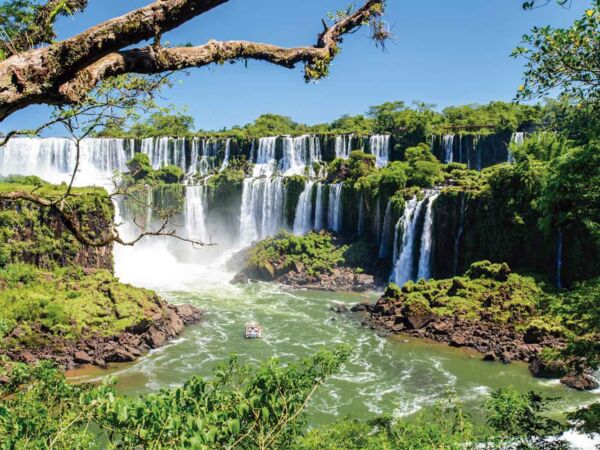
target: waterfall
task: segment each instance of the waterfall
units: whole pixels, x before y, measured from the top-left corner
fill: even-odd
[[[365,212],[363,195],[361,194],[359,202],[359,213],[357,231],[357,235],[361,237],[364,233]]]
[[[45,180],[52,183],[58,183],[69,181],[75,167],[77,150],[75,143],[71,139],[61,138],[11,138],[4,147],[0,148],[0,176],[17,175],[36,175]],[[90,139],[82,139],[80,146],[80,162],[75,184],[79,186],[98,185],[108,186],[115,171],[123,172],[127,170],[126,163],[133,155],[133,141],[124,139]]]
[[[563,234],[561,228],[558,229],[557,246],[556,272],[556,283],[558,288],[562,290],[562,274],[563,252]]]
[[[263,138],[260,138],[258,148],[254,162],[255,162],[255,166],[253,168],[253,176],[256,177],[273,175],[277,167],[276,152],[276,145],[277,137],[267,137]]]
[[[148,155],[151,164],[154,169],[158,169],[167,165],[174,165],[179,167],[184,170],[186,169],[185,144],[187,139],[183,138],[160,137],[162,138],[148,138],[142,139],[141,146],[141,151]]]
[[[461,202],[459,220],[459,224],[458,231],[456,235],[454,244],[453,265],[453,274],[454,276],[458,275],[458,271],[460,250],[460,244],[464,230],[465,202],[466,204],[466,195],[463,191],[461,198]]]
[[[204,145],[204,141],[194,137],[191,143],[191,150],[190,159],[191,159],[188,170],[186,175],[189,177],[198,173],[199,169],[199,161],[201,152],[204,153],[200,150]]]
[[[396,238],[395,252],[397,256],[391,277],[391,281],[401,286],[408,281],[422,278],[429,279],[431,270],[431,264],[433,229],[433,204],[439,194],[434,191],[426,191],[425,196],[421,201],[414,197],[406,203],[404,213],[396,227]],[[400,248],[398,248],[398,234],[402,231],[402,240]],[[425,205],[425,217],[423,221],[419,220]],[[419,255],[418,262],[418,267],[414,267],[417,255]],[[420,232],[421,239],[418,246],[416,241]],[[421,222],[422,230],[417,228]]]
[[[452,134],[453,135],[444,135],[443,137],[444,157],[444,163],[448,164],[449,163],[453,162],[453,157],[454,137],[456,137]]]
[[[282,177],[273,177],[271,178],[248,178],[244,180],[243,186],[242,201],[240,217],[240,240],[242,244],[248,245],[257,240],[272,236],[283,227],[284,212],[284,189]]]
[[[230,157],[230,150],[231,138],[230,140],[229,138],[225,140],[225,143],[224,156],[220,171],[224,169],[228,166]]]
[[[349,158],[352,149],[351,145],[353,137],[351,133],[350,135],[346,135],[336,136],[335,141],[335,154],[336,158],[340,158],[345,159]]]
[[[376,166],[380,168],[388,164],[389,160],[389,151],[390,135],[374,135],[370,137],[370,144],[371,154],[376,155]]]
[[[399,231],[401,230],[403,234],[401,245],[392,274],[391,281],[401,286],[412,278],[413,266],[413,249],[415,237],[417,218],[424,201],[417,201],[416,195],[406,203],[404,212],[400,222]]]
[[[204,213],[205,187],[201,185],[196,186],[188,186],[185,191],[185,208],[184,212],[185,222],[186,237],[190,239],[206,242],[209,240],[206,230]]]
[[[282,174],[286,176],[293,175],[304,175],[307,168],[309,177],[314,175],[312,163],[317,161],[321,161],[321,153],[320,142],[317,136],[306,135],[295,137],[283,136],[283,157],[279,164],[279,169]]]
[[[463,157],[462,140],[462,136],[463,135],[459,134],[459,141],[458,145],[459,153],[459,158],[458,162],[463,163]]]
[[[323,218],[324,214],[323,193],[323,187],[322,183],[317,183],[316,192],[315,208],[315,212],[314,229],[319,231],[324,229],[324,223]]]
[[[417,279],[423,279],[427,280],[431,278],[431,268],[432,264],[431,262],[433,235],[433,209],[434,203],[439,194],[437,193],[429,197],[426,208],[425,217],[421,239],[418,273]]]
[[[380,242],[379,254],[379,258],[384,258],[388,256],[389,244],[390,239],[392,214],[391,211],[391,201],[388,201],[385,212]]]
[[[307,181],[304,189],[299,198],[295,214],[295,218],[293,228],[293,232],[299,235],[303,235],[311,231],[313,223],[312,220],[312,195],[314,183],[313,181]]]
[[[342,227],[342,206],[341,201],[342,187],[342,183],[337,183],[329,186],[329,196],[328,219],[328,228],[336,232],[340,232]]]
[[[524,141],[525,137],[525,133],[523,132],[516,132],[512,134],[511,139],[511,144],[514,144],[518,146],[522,145]],[[508,151],[507,162],[511,163],[515,162],[513,153],[511,151],[509,145]]]

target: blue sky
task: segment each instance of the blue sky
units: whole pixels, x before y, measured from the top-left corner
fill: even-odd
[[[446,106],[500,100],[510,101],[521,80],[523,61],[509,58],[511,51],[519,42],[522,35],[535,25],[568,26],[591,2],[587,0],[574,0],[570,10],[553,4],[531,11],[522,11],[521,0],[389,0],[386,19],[395,35],[386,52],[375,49],[366,29],[346,38],[341,53],[333,63],[330,77],[315,84],[304,84],[301,66],[291,70],[251,61],[247,68],[240,64],[197,69],[175,76],[175,86],[164,93],[166,103],[188,106],[197,128],[216,129],[249,122],[262,113],[276,113],[290,116],[298,121],[311,124],[330,121],[344,114],[363,114],[369,106],[392,100],[422,100],[442,108]],[[343,8],[350,0],[232,0],[227,3],[167,34],[163,40],[174,44],[185,43],[201,44],[210,39],[247,39],[288,46],[313,44],[322,26],[320,20],[328,12]],[[68,37],[98,22],[147,4],[150,0],[111,1],[107,0],[91,0],[86,13],[60,20],[58,28],[60,38]],[[49,110],[42,106],[34,106],[15,114],[0,124],[0,131],[33,126],[43,122]]]

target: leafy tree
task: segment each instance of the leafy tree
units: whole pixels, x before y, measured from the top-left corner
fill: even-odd
[[[213,379],[208,380],[193,376],[183,386],[137,397],[125,397],[117,394],[111,384],[98,387],[68,384],[62,373],[45,364],[33,367],[17,363],[0,366],[0,375],[10,380],[0,386],[0,432],[3,448],[99,448],[97,438],[104,439],[113,448],[229,448],[252,449],[287,448],[305,429],[305,408],[316,391],[330,375],[336,372],[349,355],[349,349],[343,346],[327,351],[322,351],[301,362],[282,365],[275,358],[257,367],[240,364],[236,357],[215,370]],[[91,432],[93,423],[97,431]]]
[[[592,8],[586,10],[582,17],[574,22],[570,28],[555,28],[548,26],[534,27],[530,34],[523,36],[522,45],[514,50],[513,56],[526,58],[526,69],[523,83],[519,88],[517,99],[543,98],[555,90],[559,90],[562,94],[581,102],[596,101],[600,100],[600,1],[594,0]]]
[[[339,134],[369,135],[373,133],[373,120],[361,115],[352,116],[348,115],[344,115],[331,123],[328,128],[332,131]]]
[[[517,448],[538,448],[538,444],[543,443],[543,439],[549,436],[559,434],[565,427],[558,422],[543,415],[548,409],[548,404],[554,399],[545,399],[533,392],[523,394],[512,388],[504,388],[494,392],[485,404],[487,412],[487,424],[493,428],[496,432],[514,442],[513,445]]]
[[[137,138],[152,137],[182,137],[190,134],[194,125],[194,121],[193,117],[178,112],[172,113],[165,111],[161,111],[152,114],[144,123],[137,123],[132,126],[129,134]]]
[[[551,162],[547,185],[540,201],[544,216],[542,224],[545,230],[550,231],[560,228],[566,230],[582,226],[591,235],[598,245],[600,245],[600,192],[598,188],[600,184],[600,142],[595,141],[586,145],[572,149]]]
[[[571,147],[566,138],[554,132],[543,131],[535,133],[529,136],[521,145],[511,144],[510,149],[516,161],[520,161],[531,157],[541,161],[549,161],[558,157],[567,151]]]
[[[407,186],[418,186],[424,188],[432,187],[443,180],[442,164],[437,159],[430,151],[430,147],[426,144],[420,144],[417,146],[408,148],[405,153],[405,158],[409,166],[407,171],[408,177]]]
[[[144,153],[136,153],[132,159],[127,163],[127,167],[129,171],[129,175],[136,181],[142,180],[148,177],[153,171],[148,155]]]
[[[252,123],[245,126],[244,129],[250,137],[257,137],[281,135],[294,135],[303,133],[308,131],[305,125],[302,125],[295,122],[289,117],[273,114],[265,114],[260,116]]]

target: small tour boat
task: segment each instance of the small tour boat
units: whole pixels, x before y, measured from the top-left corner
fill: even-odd
[[[260,338],[262,335],[262,330],[260,326],[256,323],[252,322],[253,323],[248,323],[246,326],[245,336],[247,339],[251,339]]]

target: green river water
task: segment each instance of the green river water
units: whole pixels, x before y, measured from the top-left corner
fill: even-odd
[[[479,354],[419,340],[379,336],[375,331],[360,325],[360,316],[352,314],[337,314],[329,310],[338,301],[349,305],[366,299],[374,301],[378,293],[360,294],[302,291],[290,291],[273,284],[230,285],[232,274],[224,272],[216,262],[212,267],[180,264],[165,253],[157,259],[156,249],[149,248],[135,253],[117,255],[117,273],[123,281],[155,289],[169,302],[193,304],[207,311],[204,320],[200,325],[189,327],[182,336],[160,349],[152,351],[135,363],[114,366],[108,371],[90,369],[70,374],[78,381],[96,381],[111,373],[119,378],[118,388],[125,393],[148,392],[162,387],[179,385],[192,375],[209,375],[216,364],[226,361],[230,354],[237,353],[242,361],[259,362],[275,355],[286,361],[308,356],[321,348],[343,343],[351,345],[353,351],[349,362],[319,390],[309,409],[310,422],[314,424],[329,423],[349,415],[359,418],[368,418],[380,414],[408,415],[443,398],[452,391],[476,417],[480,415],[478,406],[492,390],[505,386],[513,386],[523,391],[534,390],[560,399],[556,405],[557,410],[566,410],[600,399],[600,392],[580,392],[564,387],[555,380],[533,379],[524,363],[507,364],[483,362]],[[263,326],[263,339],[247,340],[243,336],[245,324],[254,320]]]

